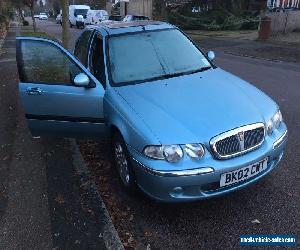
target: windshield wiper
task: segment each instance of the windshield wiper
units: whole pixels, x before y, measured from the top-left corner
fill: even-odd
[[[207,67],[203,67],[196,71],[198,72],[202,72],[208,70],[212,68],[211,66],[205,66]],[[195,71],[195,73],[196,73],[196,72]]]
[[[167,79],[168,78],[176,77],[180,76],[193,74],[201,72],[208,70],[212,68],[211,66],[205,66],[207,67],[203,67],[199,69],[185,72],[171,74],[167,74],[160,77],[161,78]]]
[[[199,69],[185,72],[171,74],[167,74],[155,77],[150,78],[148,79],[137,81],[134,82],[139,83],[145,82],[159,80],[167,79],[175,77],[179,77],[180,76],[193,74],[201,72],[208,70],[212,68],[211,66],[207,66]]]

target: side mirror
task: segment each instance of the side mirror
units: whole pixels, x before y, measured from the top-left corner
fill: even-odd
[[[212,62],[215,58],[215,53],[213,51],[209,51],[207,54],[208,57]]]
[[[74,79],[74,84],[79,87],[88,87],[90,83],[89,77],[85,74],[83,73],[81,73],[77,75],[76,76]]]

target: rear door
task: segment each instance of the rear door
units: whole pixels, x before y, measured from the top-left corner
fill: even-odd
[[[47,135],[52,135],[60,137],[93,138],[102,138],[107,136],[103,110],[103,100],[105,91],[102,85],[73,55],[56,42],[50,40],[38,38],[19,37],[17,40],[17,61],[20,79],[19,90],[21,99],[30,130],[34,136]]]

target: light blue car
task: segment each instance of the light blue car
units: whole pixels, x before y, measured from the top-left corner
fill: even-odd
[[[98,139],[111,138],[112,161],[117,169],[124,189],[131,192],[138,188],[155,200],[169,202],[198,200],[225,194],[249,185],[266,175],[276,167],[283,155],[287,139],[287,129],[278,106],[271,98],[250,84],[213,65],[214,53],[210,52],[206,55],[183,33],[172,25],[160,22],[146,21],[136,22],[105,24],[101,26],[91,26],[84,30],[76,44],[74,55],[55,42],[47,39],[22,37],[17,38],[17,58],[20,80],[19,90],[29,127],[33,135],[51,135],[63,137],[90,138]]]

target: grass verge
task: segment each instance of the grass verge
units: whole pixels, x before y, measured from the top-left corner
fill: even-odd
[[[43,32],[39,32],[27,31],[23,31],[25,32],[21,32],[21,36],[27,37],[31,37],[46,38],[48,39],[57,41],[57,39],[56,39],[48,34],[49,33]]]

